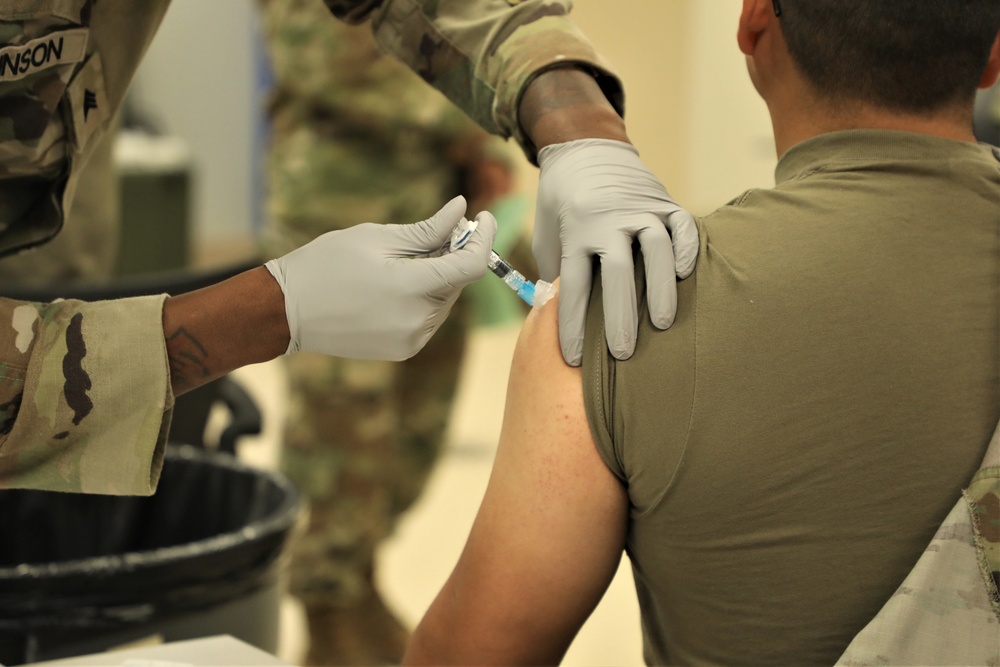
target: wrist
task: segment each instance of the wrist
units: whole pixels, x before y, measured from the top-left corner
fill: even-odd
[[[571,66],[548,70],[537,76],[527,87],[519,105],[519,121],[524,132],[532,141],[537,151],[550,144],[561,143],[584,138],[598,138],[611,139],[630,143],[623,120],[605,96],[595,79],[584,70]]]
[[[283,354],[287,351],[290,341],[290,332],[285,304],[285,296],[277,280],[266,267],[259,267],[247,272],[249,301],[259,306],[256,316],[260,329],[260,345],[256,349],[255,354],[260,357],[259,361],[267,361]]]
[[[180,394],[245,365],[267,361],[281,355],[288,348],[289,336],[282,289],[264,267],[258,267],[210,287],[166,299],[163,312],[163,324],[172,384],[175,394]]]

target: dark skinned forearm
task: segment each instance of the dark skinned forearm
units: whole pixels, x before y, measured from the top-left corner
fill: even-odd
[[[570,66],[547,71],[535,78],[526,89],[519,105],[519,123],[539,151],[543,146],[584,138],[601,138],[629,142],[623,120],[609,102],[592,76],[580,69]]]
[[[284,296],[276,281],[264,267],[259,267],[207,288],[166,299],[163,312],[163,323],[172,387],[175,395],[180,395],[245,365],[267,361],[284,353],[289,343],[289,333],[284,307]]]

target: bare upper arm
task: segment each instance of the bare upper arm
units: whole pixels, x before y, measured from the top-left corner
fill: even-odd
[[[482,664],[557,663],[605,591],[618,566],[624,544],[628,507],[626,491],[597,454],[584,411],[581,371],[564,364],[557,341],[556,299],[530,314],[515,350],[499,447],[488,489],[457,567],[420,624],[408,651],[407,662]]]

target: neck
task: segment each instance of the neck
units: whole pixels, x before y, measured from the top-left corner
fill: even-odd
[[[775,135],[776,152],[779,158],[791,147],[807,139],[826,133],[843,130],[870,129],[912,132],[954,140],[975,142],[971,104],[968,109],[958,106],[927,115],[902,113],[869,106],[856,106],[849,108],[837,108],[818,100],[813,95],[786,95],[788,103],[776,102],[769,103]],[[804,104],[802,100],[811,100]]]

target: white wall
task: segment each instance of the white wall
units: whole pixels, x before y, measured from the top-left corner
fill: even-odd
[[[192,205],[193,239],[197,244],[216,243],[228,239],[246,239],[251,236],[254,211],[254,145],[259,101],[255,99],[256,11],[252,0],[174,0],[137,74],[133,87],[143,106],[162,122],[168,132],[186,140],[192,150],[196,178]]]

